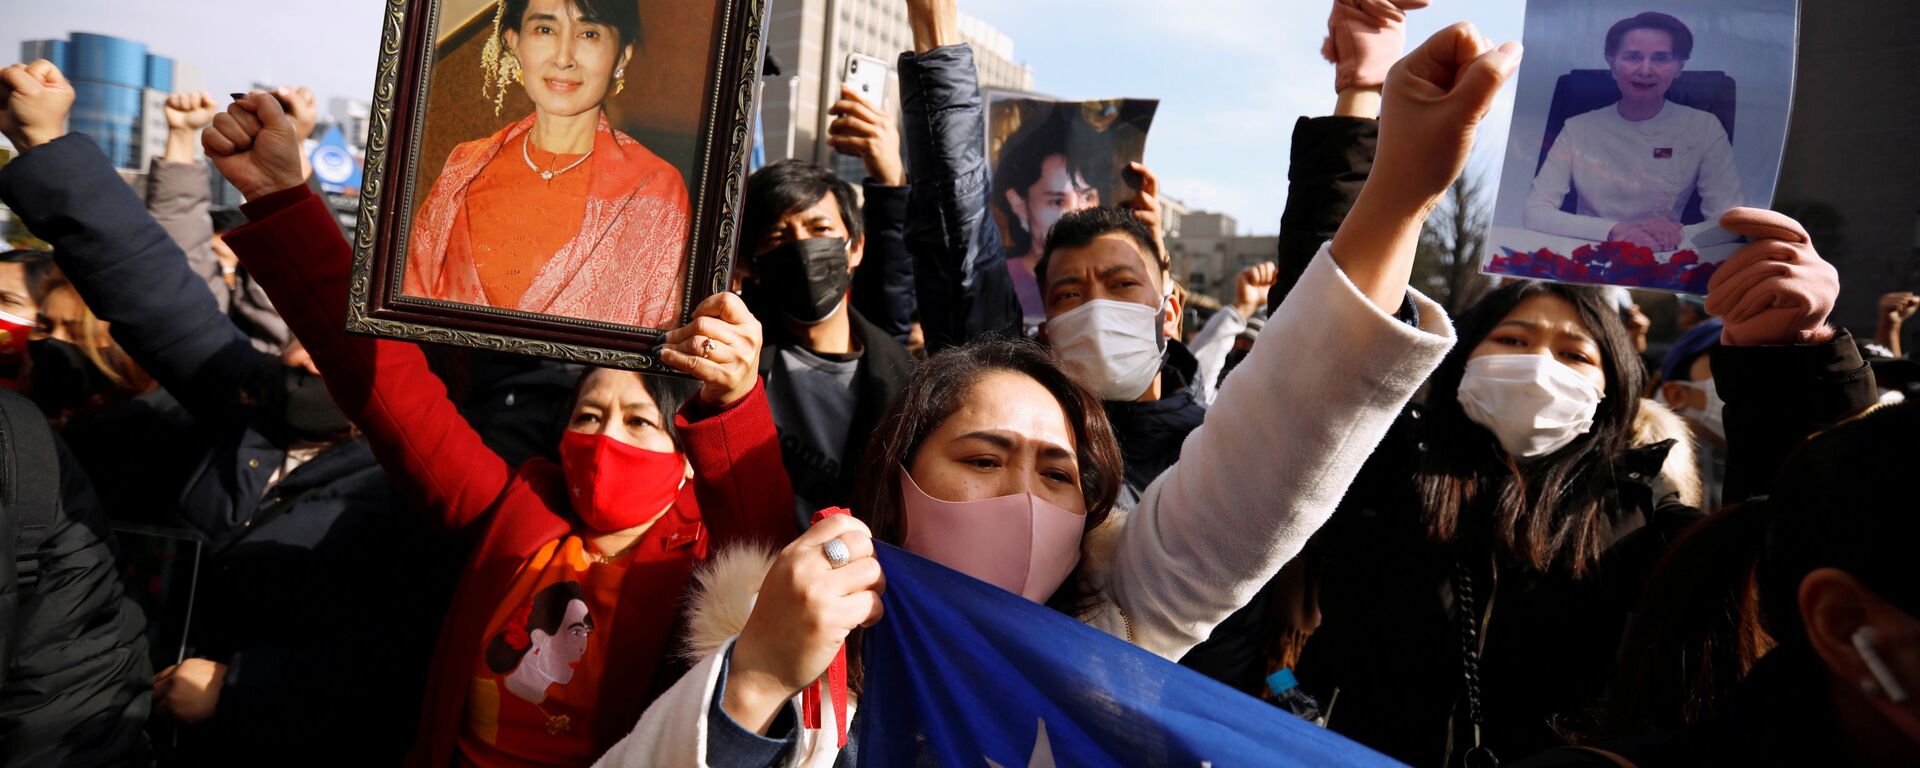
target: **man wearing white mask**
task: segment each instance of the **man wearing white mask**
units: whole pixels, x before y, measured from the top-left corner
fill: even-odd
[[[1713,376],[1712,359],[1719,347],[1723,324],[1717,317],[1696,325],[1675,342],[1661,364],[1657,399],[1686,420],[1693,434],[1708,508],[1719,508],[1726,469],[1726,434],[1722,400]]]

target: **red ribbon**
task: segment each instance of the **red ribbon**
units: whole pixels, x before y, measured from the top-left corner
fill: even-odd
[[[847,743],[848,675],[846,650],[844,642],[837,652],[825,675],[819,680],[805,688],[802,693],[802,715],[804,727],[815,730],[821,729],[821,688],[826,688],[832,703],[838,740],[838,747],[844,749]],[[816,524],[829,516],[851,514],[848,509],[835,507],[821,510],[812,515],[812,522]]]

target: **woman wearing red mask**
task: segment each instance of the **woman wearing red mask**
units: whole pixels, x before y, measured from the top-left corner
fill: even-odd
[[[444,526],[471,531],[478,542],[442,629],[411,764],[434,766],[587,765],[630,730],[649,701],[676,678],[667,647],[691,569],[714,547],[737,541],[786,542],[794,536],[791,490],[782,468],[774,426],[755,374],[761,343],[761,327],[733,294],[713,295],[696,308],[694,322],[667,335],[661,359],[701,382],[689,400],[689,385],[616,370],[593,370],[581,380],[557,464],[539,458],[513,468],[486,447],[455,409],[417,346],[343,334],[350,252],[326,208],[304,185],[290,122],[270,95],[255,94],[218,117],[203,138],[209,154],[249,200],[243,209],[253,222],[225,238],[309,349],[335,399],[365,433],[379,458],[414,503]]]

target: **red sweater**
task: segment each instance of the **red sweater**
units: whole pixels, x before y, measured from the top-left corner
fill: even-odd
[[[334,399],[366,435],[388,475],[414,505],[448,528],[472,530],[478,542],[443,625],[422,710],[420,733],[409,764],[449,766],[463,717],[469,679],[482,650],[486,624],[523,564],[547,543],[568,535],[576,526],[557,464],[535,459],[515,469],[490,450],[457,411],[420,350],[413,344],[345,334],[351,252],[328,208],[304,186],[250,201],[243,209],[252,222],[224,237],[314,358]],[[676,665],[669,645],[692,568],[714,548],[749,539],[780,545],[795,537],[792,491],[782,465],[774,424],[761,387],[719,413],[699,414],[691,405],[675,417],[682,445],[695,471],[695,479],[639,545],[679,553],[629,568],[622,593],[650,598],[621,600],[615,618],[623,652],[607,661],[603,690],[632,692],[610,698],[595,722],[601,752],[627,733],[653,698],[672,683]]]

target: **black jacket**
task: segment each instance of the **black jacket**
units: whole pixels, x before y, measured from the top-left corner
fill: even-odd
[[[35,233],[55,246],[56,260],[95,313],[113,325],[116,341],[191,412],[201,433],[199,446],[150,446],[150,450],[200,450],[181,500],[182,515],[210,541],[188,640],[194,655],[229,664],[215,720],[182,733],[194,764],[312,761],[316,763],[393,762],[409,744],[431,649],[463,558],[456,542],[430,534],[425,522],[403,505],[362,440],[337,441],[269,489],[266,483],[288,452],[254,404],[281,367],[278,359],[260,352],[223,313],[166,232],[155,223],[91,140],[75,133],[29,151],[0,170],[0,195]]]
[[[1619,460],[1609,504],[1614,529],[1595,572],[1585,579],[1503,563],[1483,549],[1434,543],[1427,535],[1421,506],[1412,482],[1426,447],[1420,410],[1413,408],[1399,421],[1363,469],[1340,508],[1310,543],[1300,560],[1317,592],[1321,623],[1305,646],[1296,671],[1303,687],[1325,704],[1339,691],[1328,726],[1394,758],[1419,766],[1457,764],[1472,739],[1466,700],[1456,564],[1469,566],[1475,611],[1485,623],[1478,671],[1484,712],[1483,743],[1504,758],[1520,758],[1562,743],[1552,725],[1581,726],[1610,678],[1627,619],[1654,567],[1673,539],[1703,513],[1672,498],[1654,498],[1654,487],[1668,444],[1632,449]],[[1829,424],[1871,405],[1876,391],[1849,335],[1843,332],[1830,343],[1797,347],[1724,347],[1713,356],[1715,381],[1723,383],[1729,437],[1782,450],[1811,433],[1807,425]],[[1741,460],[1771,467],[1779,460],[1748,449]],[[1789,383],[1764,390],[1735,384],[1760,379]]]
[[[7,423],[9,494],[18,493],[25,473],[50,468],[58,474],[44,488],[58,497],[37,501],[52,508],[39,520],[48,527],[35,553],[15,551],[20,529],[31,516],[18,507],[27,499],[0,505],[0,619],[0,766],[118,766],[151,760],[144,728],[149,713],[152,674],[143,611],[129,597],[119,574],[109,525],[87,476],[64,445],[37,420],[38,408],[9,390],[0,390],[12,410],[38,423]],[[40,444],[54,452],[53,456],[14,453],[23,447],[13,432],[25,429],[41,430]],[[14,568],[19,559],[37,561],[37,585],[29,592],[20,586]]]
[[[890,187],[868,180],[863,185],[862,215],[866,242],[862,264],[854,273],[850,306],[870,322],[902,345],[907,344],[918,308],[915,294],[912,257],[907,248],[905,237],[910,186]]]
[[[829,476],[803,458],[804,450],[793,448],[785,437],[781,440],[783,457],[797,497],[825,506],[849,506],[854,480],[867,444],[896,394],[904,387],[915,364],[903,346],[888,333],[864,318],[860,312],[849,309],[850,330],[863,351],[854,376],[856,401],[853,419],[837,470]],[[759,372],[762,380],[768,380],[781,348],[800,344],[778,319],[765,324],[766,344],[760,360]]]
[[[1197,401],[1198,382],[1195,377],[1198,363],[1190,351],[1178,341],[1170,341],[1162,371],[1162,398],[1144,402],[1105,401],[1103,405],[1119,443],[1125,469],[1125,487],[1122,492],[1122,505],[1130,508],[1150,483],[1179,459],[1180,450],[1188,435],[1202,423],[1207,409]]]
[[[912,184],[907,215],[906,244],[912,255],[912,273],[928,354],[992,334],[1020,336],[1023,316],[1007,265],[1007,255],[990,213],[991,171],[986,158],[985,110],[971,51],[965,44],[937,48],[922,54],[902,53],[899,60],[905,150]]]

